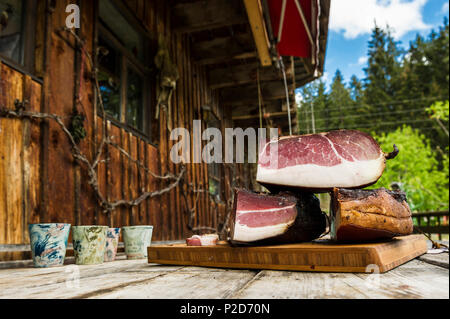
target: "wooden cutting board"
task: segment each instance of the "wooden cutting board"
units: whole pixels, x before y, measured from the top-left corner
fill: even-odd
[[[427,245],[426,238],[422,235],[409,235],[411,236],[398,237],[388,241],[376,243],[352,244],[337,244],[327,240],[320,240],[316,242],[271,246],[249,247],[233,247],[224,242],[214,246],[196,247],[183,244],[163,245],[153,245],[148,248],[148,263],[154,263],[172,265],[199,266],[225,268],[254,269],[262,269],[300,271],[338,272],[376,272],[383,273],[398,266],[427,252]]]

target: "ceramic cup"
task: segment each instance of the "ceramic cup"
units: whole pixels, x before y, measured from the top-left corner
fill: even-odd
[[[75,261],[77,265],[82,265],[99,264],[103,263],[104,259],[106,243],[106,239],[108,227],[106,226],[72,226],[72,235],[74,251]]]
[[[115,257],[116,257],[119,240],[120,232],[120,228],[110,228],[107,230],[106,243],[104,258],[104,261],[107,262],[114,261]]]
[[[127,259],[143,259],[147,258],[147,247],[150,246],[152,234],[153,226],[126,226],[122,228],[123,232],[123,236],[125,248],[125,252],[127,256]]]
[[[71,224],[53,223],[48,224],[29,224],[30,244],[34,266],[37,267],[46,267],[63,266],[65,255]]]

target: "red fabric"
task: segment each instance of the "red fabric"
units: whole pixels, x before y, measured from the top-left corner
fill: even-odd
[[[279,55],[286,56],[309,57],[311,56],[311,45],[309,41],[308,36],[305,30],[304,25],[294,0],[287,0],[286,5],[285,16],[282,31],[281,42],[279,42],[277,48]],[[275,36],[277,39],[280,20],[282,4],[282,0],[268,0],[272,29]],[[311,13],[313,2],[315,6],[315,0],[298,0],[311,30]]]

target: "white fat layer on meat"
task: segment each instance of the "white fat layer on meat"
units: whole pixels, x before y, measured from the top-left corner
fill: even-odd
[[[279,224],[260,227],[249,227],[245,225],[241,225],[237,221],[234,227],[234,233],[233,240],[237,241],[246,242],[250,242],[260,240],[277,236],[283,234],[289,226],[291,226],[294,220],[288,223],[283,223]]]
[[[341,164],[329,167],[312,164],[307,164],[291,166],[279,169],[273,169],[262,167],[258,164],[257,177],[257,182],[300,187],[321,188],[344,187],[357,187],[375,182],[381,175],[384,168],[385,157],[381,154],[379,158],[374,160],[349,162],[343,159]]]
[[[253,213],[270,212],[275,212],[285,210],[292,208],[296,206],[294,203],[293,205],[280,207],[281,208],[275,208],[261,209],[256,211],[254,210],[238,210],[238,213],[242,214],[247,213]]]
[[[201,246],[205,246],[216,245],[218,239],[218,235],[212,234],[207,234],[209,235],[198,236],[200,235],[195,235],[190,238],[194,239],[195,238],[200,240]]]

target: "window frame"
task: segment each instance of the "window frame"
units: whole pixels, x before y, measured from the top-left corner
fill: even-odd
[[[223,203],[224,194],[223,193],[224,186],[223,183],[223,166],[219,163],[214,162],[207,164],[208,188],[208,192],[212,197],[214,201],[219,203]],[[220,127],[214,126],[214,124],[221,123],[219,118],[211,108],[208,112],[208,118],[205,122],[207,128],[217,128],[222,131]],[[210,180],[216,181],[218,188],[217,194],[211,194],[209,191]],[[217,176],[212,176],[210,173],[211,169],[213,170],[217,170]]]
[[[97,28],[95,38],[95,46],[98,47],[99,40],[100,36],[119,52],[120,67],[120,91],[119,120],[108,114],[104,114],[111,123],[130,132],[151,144],[152,121],[151,120],[152,109],[154,105],[151,95],[151,80],[152,70],[130,52],[117,38],[114,34],[105,24],[100,17],[99,8],[99,0],[96,3],[96,13],[95,18]],[[127,84],[128,70],[131,70],[143,78],[142,110],[142,130],[129,125],[126,121],[127,95]],[[131,25],[142,38],[144,42],[143,60],[148,62],[152,39],[142,26],[140,21],[134,15],[121,1],[115,0],[109,0],[122,15],[125,20]],[[97,115],[102,116],[99,109]]]
[[[35,36],[36,18],[37,0],[23,0],[24,11],[22,16],[21,47],[21,61],[16,61],[4,55],[0,54],[0,61],[17,70],[24,74],[33,75],[35,74],[34,61],[35,63]]]

